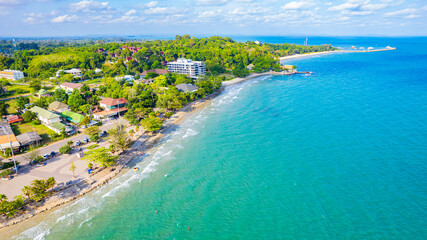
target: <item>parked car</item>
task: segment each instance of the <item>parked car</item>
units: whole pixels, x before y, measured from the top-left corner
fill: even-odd
[[[81,141],[79,140],[77,140],[75,145],[78,146],[82,145],[81,144]]]
[[[51,157],[54,157],[56,154],[53,150],[50,154]]]
[[[89,140],[86,136],[83,140],[83,143],[88,143],[89,141]]]
[[[44,155],[43,156],[43,157],[45,160],[49,158],[51,156],[47,154],[46,154]]]
[[[105,131],[101,132],[99,135],[101,136],[99,137],[103,137],[107,136],[107,132]]]

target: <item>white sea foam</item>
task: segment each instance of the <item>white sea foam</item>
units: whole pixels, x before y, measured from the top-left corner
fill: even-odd
[[[183,148],[181,144],[183,139],[188,139],[200,133],[195,130],[203,128],[210,112],[217,112],[220,110],[219,106],[231,103],[233,99],[237,99],[241,91],[247,86],[254,83],[268,79],[268,77],[259,78],[251,84],[251,80],[241,85],[236,85],[228,88],[208,106],[197,114],[188,118],[182,123],[177,131],[171,132],[169,138],[165,141],[159,143],[154,148],[144,155],[144,160],[136,165],[144,170],[140,172],[129,171],[119,177],[115,178],[108,184],[104,185],[97,190],[86,195],[70,205],[60,208],[48,216],[47,219],[36,226],[25,231],[21,235],[14,237],[18,239],[43,239],[53,231],[59,229],[72,223],[78,224],[79,228],[91,220],[104,209],[106,205],[114,201],[114,196],[118,194],[122,194],[128,191],[134,182],[139,182],[151,176],[151,174],[157,170],[157,166],[163,162],[174,159],[175,152]],[[165,178],[170,174],[164,174]]]

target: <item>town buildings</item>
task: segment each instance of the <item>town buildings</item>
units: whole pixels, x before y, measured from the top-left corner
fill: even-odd
[[[98,120],[108,118],[115,117],[123,113],[129,109],[125,107],[127,103],[127,100],[123,98],[114,99],[112,98],[105,98],[100,101],[99,100],[100,107],[104,109],[104,111],[102,111],[94,113],[94,118]]]
[[[62,83],[59,87],[63,89],[68,93],[74,92],[72,91],[75,89],[76,89],[80,91],[80,88],[83,87],[83,84],[75,83],[63,82],[65,83]]]
[[[62,69],[57,71],[56,73],[56,77],[60,77],[60,73],[63,72],[65,72],[67,74],[71,74],[75,77],[81,77],[82,75],[81,70],[74,68],[67,70],[62,70]]]
[[[67,111],[71,108],[66,104],[65,104],[61,102],[55,101],[50,104],[49,103],[48,109],[55,112],[60,113],[66,111]]]
[[[198,87],[192,84],[182,83],[175,86],[177,87],[179,91],[186,93],[190,92],[194,92],[198,90]]]
[[[14,70],[4,69],[6,70],[0,71],[0,78],[4,78],[12,80],[19,80],[23,78],[24,78],[24,73],[22,71]]]
[[[175,72],[180,74],[184,74],[189,76],[193,78],[197,78],[199,75],[203,75],[206,71],[205,67],[204,62],[200,61],[193,61],[190,59],[188,59],[181,58],[176,61],[167,63],[168,70],[171,72]]]

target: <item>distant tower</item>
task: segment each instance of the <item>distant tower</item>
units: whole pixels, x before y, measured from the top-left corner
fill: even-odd
[[[14,47],[14,51],[18,50],[17,49],[16,43],[14,38],[12,36],[12,39]]]
[[[308,44],[308,38],[306,36],[306,39],[304,43],[305,46],[309,45]]]

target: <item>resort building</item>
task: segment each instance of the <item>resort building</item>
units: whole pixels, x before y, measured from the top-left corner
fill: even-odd
[[[4,78],[12,80],[19,80],[25,77],[22,71],[14,70],[4,69],[6,70],[0,71],[0,78]]]
[[[49,103],[48,109],[55,112],[60,113],[66,111],[67,111],[71,108],[68,105],[58,101],[55,101],[50,104]]]
[[[184,74],[189,76],[193,78],[197,78],[199,75],[203,75],[206,71],[205,67],[204,62],[200,61],[193,61],[190,59],[188,59],[181,58],[176,61],[167,63],[168,70],[171,72],[175,72],[180,74]]]
[[[83,84],[75,83],[63,82],[65,83],[60,84],[60,88],[64,89],[67,93],[69,93],[73,92],[74,89],[76,89],[80,91],[81,87],[83,87]]]
[[[94,113],[94,118],[98,120],[117,116],[122,113],[128,110],[129,109],[124,106],[126,106],[127,100],[123,98],[116,99],[110,98],[105,98],[100,101],[99,100],[100,107],[104,109],[104,111],[102,111]]]
[[[179,91],[186,93],[190,92],[194,92],[198,90],[198,87],[194,85],[190,84],[182,83],[175,86],[177,87]]]

